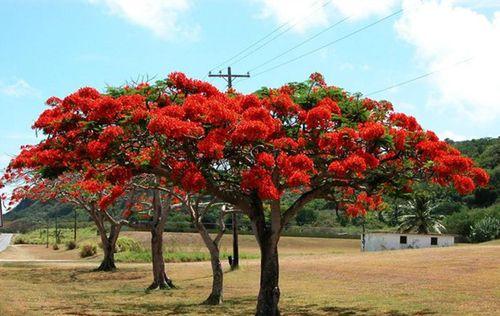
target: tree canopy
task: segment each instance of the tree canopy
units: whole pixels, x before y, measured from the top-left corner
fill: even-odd
[[[274,315],[279,313],[278,258],[277,246],[282,230],[305,204],[319,198],[339,203],[352,217],[383,208],[383,195],[407,191],[417,182],[431,182],[444,186],[453,185],[460,194],[469,194],[478,186],[486,186],[489,178],[487,173],[449,144],[440,140],[433,132],[424,130],[413,117],[394,111],[391,103],[352,95],[338,87],[327,85],[320,74],[313,74],[306,82],[289,84],[277,89],[263,88],[253,94],[244,95],[231,90],[225,93],[204,82],[187,78],[183,73],[172,73],[165,79],[152,84],[111,88],[104,94],[92,88],[83,88],[62,99],[54,97],[47,100],[48,109],[41,114],[33,127],[47,136],[39,145],[25,147],[9,166],[8,174],[27,168],[38,168],[43,177],[54,177],[66,171],[82,172],[84,181],[104,179],[111,184],[110,192],[100,200],[100,207],[104,209],[124,192],[123,184],[137,174],[152,174],[183,191],[211,195],[242,210],[251,220],[254,233],[261,248],[261,284],[257,315]],[[285,192],[295,192],[296,199],[286,208],[280,201]]]

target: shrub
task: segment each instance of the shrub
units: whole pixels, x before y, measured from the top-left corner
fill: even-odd
[[[498,219],[491,217],[487,217],[474,224],[471,230],[470,238],[472,242],[483,242],[487,241],[492,240],[499,237],[500,233],[500,222]]]
[[[59,247],[57,243],[53,244],[52,248],[54,249],[52,250],[59,250]]]
[[[76,242],[74,241],[68,241],[66,244],[66,249],[68,250],[72,250],[76,248],[77,246]]]
[[[86,244],[80,248],[80,257],[83,258],[90,257],[96,255],[97,251],[97,247],[96,245]]]
[[[466,237],[470,237],[472,233],[472,227],[477,223],[485,218],[494,218],[500,221],[500,204],[497,204],[487,208],[469,209],[465,208],[460,211],[445,217],[444,224],[448,233],[457,234]]]
[[[133,238],[125,237],[119,237],[116,243],[116,252],[139,252],[144,251],[144,249],[140,243],[134,239]]]
[[[14,242],[12,243],[17,244],[25,244],[27,243],[25,239],[21,236],[17,236],[14,240]]]

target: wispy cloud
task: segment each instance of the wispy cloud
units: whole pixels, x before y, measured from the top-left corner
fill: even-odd
[[[26,81],[23,79],[18,79],[7,83],[0,80],[0,94],[12,97],[36,96],[39,96],[39,91],[33,87]]]
[[[459,141],[466,140],[467,138],[466,136],[459,134],[449,130],[448,130],[438,133],[437,134],[440,139],[450,139],[455,141]]]
[[[403,3],[406,10],[396,24],[396,30],[403,39],[415,47],[416,51],[416,58],[426,71],[443,70],[429,78],[437,92],[432,97],[433,104],[458,115],[467,115],[470,120],[488,122],[495,122],[500,116],[500,90],[498,84],[498,73],[500,73],[500,40],[500,12],[496,12],[491,18],[475,10],[471,7],[460,6],[452,1],[427,0],[419,2],[420,5],[415,7],[415,1],[408,0]],[[458,65],[457,62],[468,60]],[[459,3],[465,4],[466,0]]]
[[[329,1],[307,0],[253,0],[262,4],[261,18],[273,18],[277,20],[279,24],[291,21],[291,24],[294,31],[301,33],[313,27],[327,25],[336,16],[348,17],[352,20],[362,19],[372,16],[382,15],[387,13],[401,1],[397,0],[333,0]]]
[[[192,0],[86,0],[91,4],[103,6],[107,8],[110,14],[118,16],[132,23],[148,29],[160,38],[168,40],[174,39],[179,37],[191,39],[197,39],[201,27],[181,21],[182,16],[191,9],[192,4]]]

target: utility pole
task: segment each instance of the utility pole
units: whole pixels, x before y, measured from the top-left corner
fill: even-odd
[[[74,211],[74,242],[76,242],[77,236],[77,210],[75,206]]]
[[[0,228],[3,227],[3,213],[2,202],[0,199]]]
[[[238,235],[238,224],[237,213],[233,211],[232,216],[232,220],[233,240],[233,259],[231,265],[231,269],[234,270],[239,268],[239,256]]]
[[[58,228],[58,217],[56,214],[55,219],[55,235],[54,233],[55,240],[55,244],[58,244],[59,243]]]
[[[49,246],[49,236],[50,220],[48,216],[47,215],[47,220],[46,235],[46,248],[50,247]]]
[[[232,270],[239,268],[239,258],[238,235],[238,225],[237,214],[233,211],[232,218],[233,242],[233,255],[230,261]],[[210,77],[215,77],[224,79],[227,83],[228,90],[232,89],[233,85],[233,78],[249,78],[250,76],[249,72],[243,75],[239,74],[232,74],[231,67],[227,67],[227,74],[223,74],[220,70],[218,74],[212,74],[210,71],[208,75]]]
[[[208,75],[210,77],[214,77],[223,78],[227,83],[228,90],[232,88],[233,84],[233,78],[242,78],[240,77],[249,78],[250,76],[251,75],[247,72],[248,73],[243,75],[239,74],[232,74],[231,69],[231,67],[228,67],[227,70],[227,74],[223,74],[220,70],[219,73],[220,74],[212,74],[210,71]]]

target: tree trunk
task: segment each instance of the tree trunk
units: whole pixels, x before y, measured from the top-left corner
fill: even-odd
[[[116,243],[121,229],[121,225],[111,224],[110,231],[108,237],[103,219],[96,214],[95,220],[101,240],[103,250],[104,254],[104,257],[100,265],[95,271],[112,271],[116,270],[116,267],[114,258],[114,254],[116,250]]]
[[[261,270],[260,287],[257,306],[256,316],[279,316],[280,314],[278,305],[280,297],[279,280],[279,264],[277,244],[273,242],[270,239],[260,244],[261,256]]]
[[[173,282],[168,277],[165,271],[165,265],[163,255],[163,228],[156,227],[151,230],[151,247],[152,255],[153,277],[153,282],[148,288],[148,290],[161,289],[165,289],[174,288]]]
[[[222,266],[220,260],[220,255],[219,244],[218,238],[212,239],[209,233],[205,228],[201,222],[193,215],[193,220],[201,237],[210,253],[211,258],[212,276],[212,289],[211,293],[207,299],[202,303],[209,305],[220,305],[223,301],[223,273]]]
[[[104,257],[100,265],[96,270],[99,271],[112,271],[116,270],[116,267],[114,257],[114,252],[115,254],[114,248],[109,244],[103,244]]]
[[[220,257],[218,249],[215,252],[210,249],[212,271],[213,275],[212,285],[212,289],[211,293],[208,298],[204,302],[204,304],[211,305],[217,305],[222,304],[223,300],[223,272],[220,260]]]

